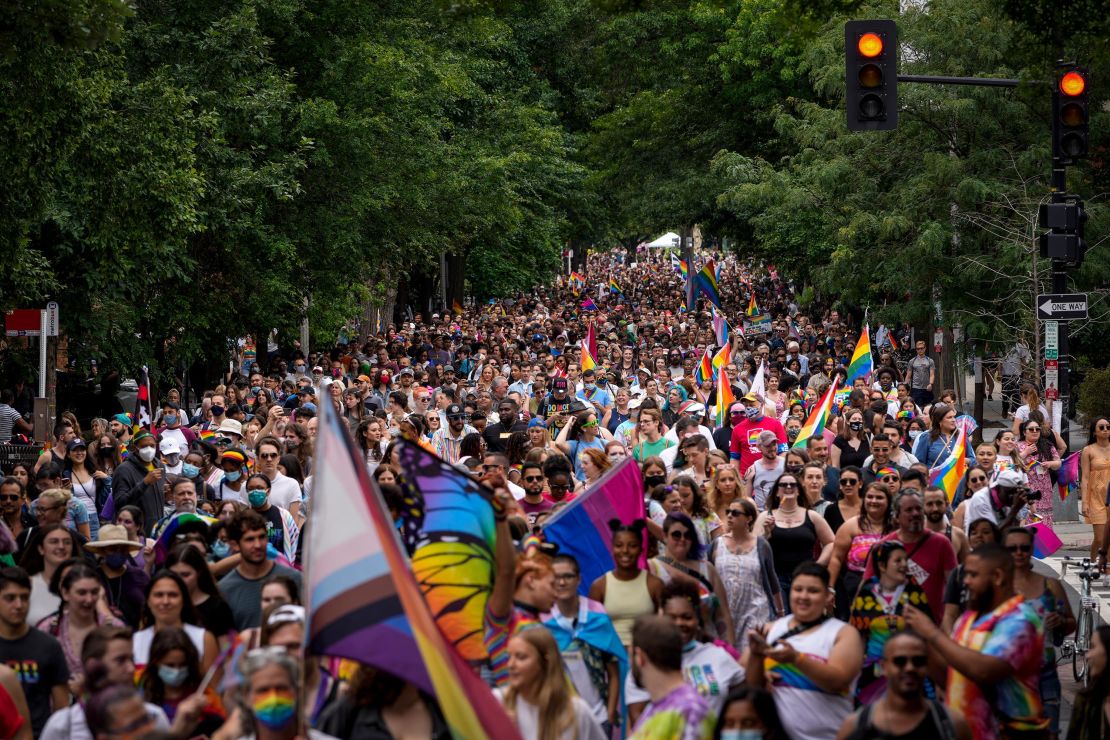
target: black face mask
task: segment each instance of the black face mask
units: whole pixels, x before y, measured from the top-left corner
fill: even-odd
[[[666,475],[650,475],[644,477],[644,481],[649,489],[659,485],[663,485],[666,481]]]

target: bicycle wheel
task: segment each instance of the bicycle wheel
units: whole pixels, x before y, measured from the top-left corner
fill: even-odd
[[[1087,685],[1088,672],[1087,655],[1092,627],[1091,620],[1091,613],[1085,609],[1080,611],[1077,624],[1076,637],[1076,648],[1072,655],[1073,673],[1074,679],[1083,686]]]

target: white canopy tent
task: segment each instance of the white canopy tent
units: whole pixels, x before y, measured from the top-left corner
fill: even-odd
[[[673,232],[669,232],[646,244],[647,248],[679,248],[681,243],[681,239],[679,235]]]

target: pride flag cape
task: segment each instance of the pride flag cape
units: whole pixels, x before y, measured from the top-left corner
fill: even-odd
[[[393,673],[437,697],[453,738],[519,738],[519,734],[487,686],[442,636],[418,587],[385,503],[348,431],[329,404],[324,404],[317,439],[312,526],[308,528],[305,554],[306,636],[308,653],[319,656],[346,657]]]
[[[865,324],[858,340],[847,371],[846,385],[850,388],[858,377],[870,382],[873,371],[873,360],[870,341],[869,327]]]
[[[963,427],[958,426],[953,448],[947,457],[939,464],[929,471],[929,485],[943,487],[950,505],[954,499],[960,484],[967,470],[966,435]]]
[[[708,380],[715,379],[716,373],[712,363],[712,358],[708,347],[707,346],[695,370],[695,381],[699,386],[704,382]]]
[[[704,294],[707,298],[718,310],[721,306],[718,282],[714,262],[711,258],[696,275],[695,291]]]
[[[581,308],[588,311],[597,311],[598,308],[594,301],[588,296],[581,304]]]
[[[721,311],[714,307],[712,310],[712,324],[718,347],[728,344],[731,333],[731,330],[725,317]]]
[[[1062,462],[1057,475],[1057,483],[1059,492],[1062,500],[1066,500],[1069,495],[1077,488],[1080,470],[1080,450],[1065,458]]]
[[[749,303],[745,313],[746,316],[751,317],[755,317],[760,314],[760,310],[757,304],[754,289],[751,292]]]
[[[545,539],[558,545],[560,553],[573,555],[581,566],[580,593],[585,596],[593,581],[615,567],[611,552],[612,537],[608,522],[615,518],[626,524],[645,517],[643,488],[638,465],[630,456],[616,464],[595,484],[544,522],[543,528]],[[646,568],[646,556],[642,556],[640,566]],[[648,549],[645,529],[644,552]]]
[[[819,402],[813,409],[809,415],[792,447],[796,449],[803,448],[809,438],[822,433],[826,426],[832,403],[838,387],[838,382],[834,381],[830,386]]]
[[[719,377],[719,382],[717,388],[715,423],[718,428],[724,426],[728,419],[729,410],[735,401],[735,397],[731,385],[728,381],[727,377],[722,373]]]

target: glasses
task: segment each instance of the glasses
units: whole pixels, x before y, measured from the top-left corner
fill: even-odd
[[[1100,424],[1096,426],[1096,430],[1099,431],[1106,431],[1110,430],[1110,425],[1102,424]]]
[[[21,496],[18,494],[10,494],[8,495],[0,495],[0,501],[6,501],[10,502],[17,501],[21,500]]]
[[[741,509],[729,509],[726,513],[728,517],[743,516],[741,515],[747,516],[746,512]]]
[[[848,479],[843,479],[843,477],[840,481],[841,485],[847,486],[851,487],[859,484],[859,479],[852,478]]]
[[[745,412],[741,411],[731,411],[729,416],[736,417],[743,416]]]
[[[569,582],[575,580],[579,578],[579,574],[576,573],[572,574],[555,574],[553,579],[557,582]]]
[[[40,505],[35,508],[38,513],[47,513],[56,510],[62,507],[57,506],[46,506]]]
[[[504,466],[500,464],[483,464],[481,468],[485,471],[504,469]]]
[[[259,453],[258,456],[261,459],[266,460],[277,459],[281,456],[277,453]]]
[[[1021,545],[1010,545],[1006,546],[1006,549],[1011,552],[1015,552],[1030,553],[1033,551],[1033,546],[1030,544],[1025,544]]]
[[[537,482],[543,480],[543,476],[524,476],[524,480],[528,482]]]
[[[465,421],[466,416],[462,415],[450,415],[447,417],[449,421],[457,421],[461,420]]]
[[[984,476],[980,476],[976,477],[972,477],[968,479],[972,483],[979,483],[986,482],[987,478]]]
[[[912,656],[895,656],[890,660],[896,668],[905,668],[909,664],[916,668],[923,668],[928,664],[927,656],[921,655],[916,655]]]
[[[888,476],[883,476],[880,480],[883,482],[900,482],[900,476],[894,475],[886,475]]]
[[[783,482],[778,484],[778,488],[791,489],[798,489],[798,483],[794,482]]]
[[[672,540],[679,541],[685,539],[693,541],[694,537],[693,533],[688,530],[673,529],[667,533],[668,538]]]

